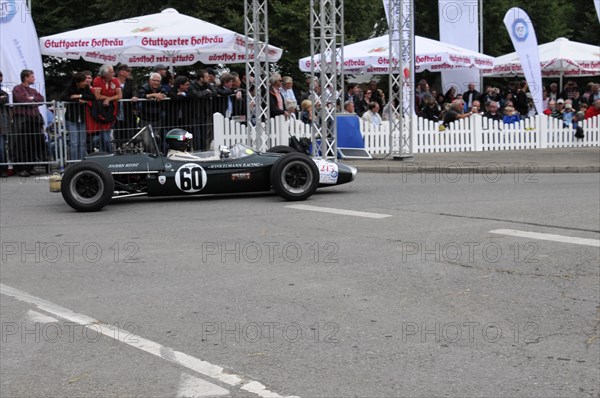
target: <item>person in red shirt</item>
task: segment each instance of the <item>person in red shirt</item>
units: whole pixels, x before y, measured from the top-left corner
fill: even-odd
[[[555,111],[556,107],[556,102],[554,99],[550,99],[548,102],[548,106],[545,110],[544,108],[543,114],[550,116]]]
[[[116,119],[118,108],[118,102],[122,97],[122,92],[119,80],[114,75],[114,70],[111,65],[105,64],[99,69],[99,75],[94,79],[91,88],[97,100],[90,103],[90,108],[86,118],[87,131],[90,136],[90,144],[89,153],[94,152],[94,148],[99,148],[100,151],[112,153],[111,133],[112,127]]]
[[[600,99],[596,99],[598,100],[595,100],[592,106],[589,106],[585,114],[585,119],[588,119],[598,115],[600,115]]]

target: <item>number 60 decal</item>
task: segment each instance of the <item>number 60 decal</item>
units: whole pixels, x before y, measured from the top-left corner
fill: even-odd
[[[180,167],[175,174],[175,181],[178,188],[182,191],[190,193],[198,192],[205,187],[207,180],[206,172],[203,168],[196,164],[192,163],[188,163]]]

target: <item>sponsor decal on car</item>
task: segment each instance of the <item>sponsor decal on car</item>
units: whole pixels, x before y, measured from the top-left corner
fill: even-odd
[[[225,163],[221,164],[214,164],[206,167],[209,169],[228,169],[247,168],[254,168],[261,167],[264,165],[260,163]]]
[[[136,169],[139,165],[139,163],[128,163],[126,164],[110,164],[109,163],[108,168],[130,168],[135,167]]]
[[[338,179],[339,173],[339,168],[337,164],[323,159],[313,159],[318,167],[320,178],[319,183],[324,184],[336,184]]]

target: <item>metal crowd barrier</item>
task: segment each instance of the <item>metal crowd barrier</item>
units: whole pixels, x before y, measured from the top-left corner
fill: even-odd
[[[0,107],[0,165],[9,167],[16,166],[26,166],[30,168],[37,166],[44,166],[48,169],[52,166],[59,165],[64,155],[61,151],[62,146],[60,142],[62,135],[55,123],[52,111],[58,106],[56,101],[47,102],[20,104],[7,104]]]
[[[185,97],[170,98],[160,101],[143,99],[133,100],[129,99],[118,101],[116,115],[113,121],[106,123],[101,128],[92,118],[92,103],[79,103],[56,101],[40,103],[22,104],[8,104],[0,109],[0,165],[44,165],[48,168],[55,167],[62,171],[67,164],[78,161],[87,154],[100,151],[113,152],[136,133],[143,126],[151,124],[159,140],[159,147],[166,152],[165,133],[172,129],[181,127],[194,135],[194,150],[209,150],[214,138],[213,121],[213,113],[221,113],[238,121],[246,119],[245,97],[233,97],[212,97],[196,99]],[[40,114],[46,114],[46,120],[23,117],[21,110],[33,106],[39,106]],[[77,129],[85,129],[85,133],[78,133]],[[82,115],[77,120],[73,120],[76,114]]]

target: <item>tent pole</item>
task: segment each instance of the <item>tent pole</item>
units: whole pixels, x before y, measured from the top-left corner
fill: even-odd
[[[565,72],[561,71],[560,75],[559,86],[559,92],[562,92],[563,88],[563,73]]]
[[[483,54],[484,47],[483,36],[483,0],[479,0],[479,6],[478,4],[479,10],[479,53]],[[483,92],[484,88],[483,84],[484,78],[483,74],[480,69],[479,76],[480,74],[480,92]]]

